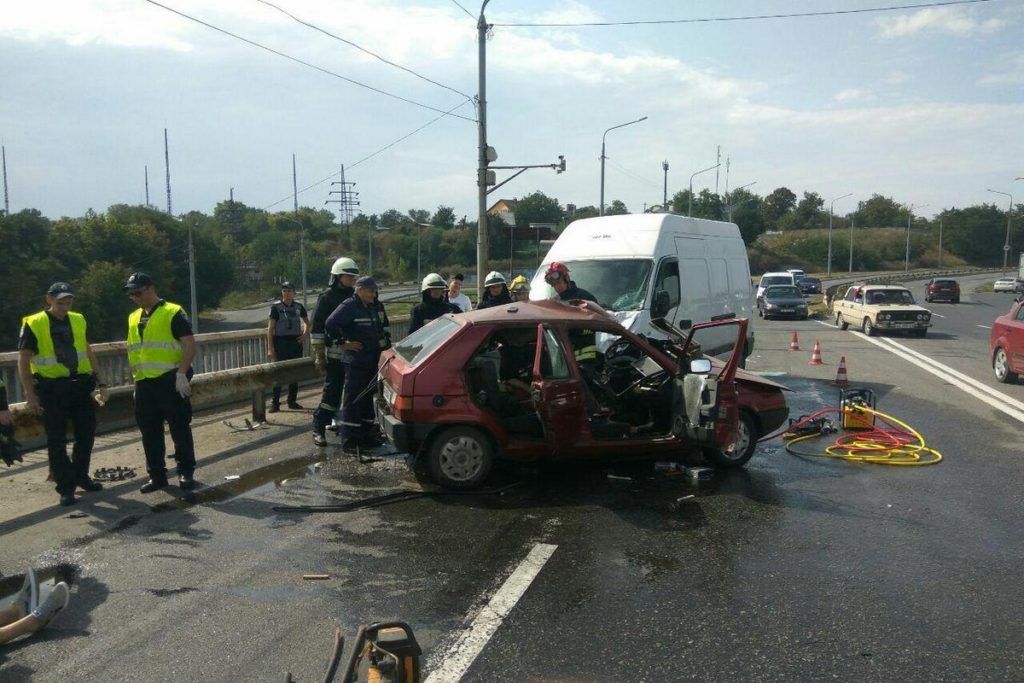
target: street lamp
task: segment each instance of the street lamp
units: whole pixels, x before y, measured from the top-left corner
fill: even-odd
[[[304,247],[304,224],[297,220],[285,217],[281,219],[299,226],[300,244],[301,283],[303,296],[302,301],[304,307],[307,307],[307,294],[306,261]]]
[[[688,217],[692,215],[693,184],[694,177],[698,175],[718,168],[722,164],[718,163],[715,165],[694,173],[690,176],[689,185],[689,194]]]
[[[911,204],[908,210],[908,217],[906,237],[905,273],[909,271],[909,249],[912,214],[914,208],[923,208],[929,205],[917,205]]]
[[[1010,238],[1013,203],[1012,194],[996,190],[988,189],[987,191],[1007,196],[1009,199],[1009,204],[1007,214],[1007,227],[1005,240],[1003,248],[1004,255],[1003,264],[1003,274],[1005,275],[1007,268],[1008,260],[1008,256],[1010,249]]]
[[[611,127],[604,131],[602,138],[601,154],[600,189],[600,206],[599,215],[603,217],[605,205],[604,198],[605,176],[605,139],[607,134],[612,130],[630,125],[644,121],[649,117],[644,116],[639,119],[616,125]]]
[[[733,204],[729,203],[728,196],[727,194],[726,202],[727,206],[726,205],[727,218],[728,222],[732,222],[732,210],[749,201],[753,201],[757,197],[752,197],[737,204]],[[757,180],[745,185],[735,188],[731,194],[731,196],[735,196],[735,193],[746,188],[756,184]]]
[[[853,241],[855,220],[857,215],[862,208],[863,201],[858,201],[858,206],[853,218],[851,219],[850,228],[849,260],[848,273],[853,273]],[[941,244],[940,246],[940,255],[941,253]]]
[[[422,283],[421,270],[421,240],[422,228],[432,226],[428,223],[416,222],[415,224],[417,228],[417,281]]]
[[[833,212],[834,204],[841,199],[852,196],[852,193],[848,193],[844,195],[831,200],[830,206],[829,217],[828,242],[827,277],[831,277],[832,251]]]

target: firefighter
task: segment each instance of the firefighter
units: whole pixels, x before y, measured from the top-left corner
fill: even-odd
[[[48,290],[45,297],[47,309],[24,318],[19,341],[18,369],[28,408],[37,414],[41,413],[47,438],[47,451],[50,468],[62,507],[74,504],[76,486],[90,492],[102,490],[102,485],[90,479],[89,468],[96,430],[96,416],[92,393],[98,386],[105,387],[96,376],[97,360],[87,340],[87,325],[84,316],[71,310],[75,295],[67,283],[57,281]],[[67,453],[66,432],[69,419],[74,433],[74,443],[70,460]]]
[[[525,302],[529,301],[530,288],[529,283],[524,275],[520,275],[514,278],[509,288],[514,301],[521,302]]]
[[[270,310],[267,334],[268,350],[268,360],[273,362],[294,359],[303,357],[302,341],[309,330],[308,314],[304,306],[295,299],[295,287],[288,281],[281,284],[281,300],[275,301]],[[298,382],[288,384],[287,407],[294,410],[303,409],[297,401]],[[268,412],[275,413],[280,411],[280,402],[281,386],[275,384],[272,390],[272,402]]]
[[[372,277],[362,276],[355,283],[355,294],[340,305],[328,318],[325,324],[325,333],[332,338],[343,340],[342,344],[345,379],[342,401],[341,434],[343,451],[354,451],[360,448],[373,448],[380,444],[379,434],[374,425],[373,404],[373,384],[377,371],[377,363],[381,350],[391,346],[383,314],[383,308],[377,297],[377,285]]]
[[[444,279],[437,273],[430,273],[421,282],[421,296],[422,302],[414,307],[411,313],[409,332],[411,334],[430,322],[438,318],[451,313],[460,313],[463,311],[457,304],[445,302],[445,293],[448,286]]]
[[[571,280],[569,268],[563,263],[559,262],[552,262],[548,267],[545,273],[545,281],[555,289],[560,301],[582,300],[591,301],[597,303],[597,299],[588,291],[577,286],[575,282]]]
[[[331,423],[340,407],[345,377],[345,367],[342,361],[343,351],[339,342],[329,343],[325,335],[325,322],[341,303],[354,295],[354,284],[359,274],[359,269],[354,260],[346,257],[340,257],[332,265],[328,288],[319,296],[314,313],[310,334],[312,351],[316,367],[325,377],[321,401],[313,415],[313,443],[319,447],[326,446],[326,428]]]
[[[491,307],[505,304],[512,303],[512,298],[509,292],[505,278],[500,272],[492,271],[487,276],[484,282],[485,289],[482,300],[477,307],[477,310],[485,309]]]

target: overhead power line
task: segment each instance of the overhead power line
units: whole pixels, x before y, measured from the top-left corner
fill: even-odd
[[[241,36],[153,0],[144,0],[147,2],[189,20],[246,43],[291,61],[342,80],[352,84],[409,104],[475,123],[475,119],[456,114],[449,114],[438,108],[415,101],[380,89],[342,75],[330,70],[292,56],[278,50]]]
[[[385,63],[408,73],[427,82],[455,93],[472,100],[471,96],[456,89],[433,80],[411,69],[396,63],[349,40],[330,32],[323,28],[298,17],[268,0],[255,0],[260,3],[276,10],[292,19],[296,22],[352,47]]]
[[[474,20],[478,19],[475,16],[456,0],[450,0],[472,19]]]
[[[389,149],[443,118],[447,115],[451,115],[451,112],[467,104],[467,102],[462,102],[451,109],[432,119],[410,132],[380,148],[368,155],[347,166],[349,170]],[[340,172],[335,172],[301,189],[296,193],[290,194],[264,207],[263,210],[267,210],[290,199],[294,195],[301,194],[330,180],[339,175]]]
[[[883,12],[991,2],[992,0],[948,0],[946,1],[911,4],[888,7],[879,7],[843,10],[734,16],[730,17],[711,17],[680,19],[620,21],[608,22],[521,23],[495,23],[494,26],[513,27],[599,27],[633,25],[651,25],[724,22],[828,16]]]

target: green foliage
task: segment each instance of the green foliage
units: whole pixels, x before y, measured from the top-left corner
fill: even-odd
[[[943,223],[943,247],[972,263],[979,265],[997,266],[1003,263],[1003,246],[1006,240],[1007,222],[1006,212],[999,210],[996,205],[985,204],[962,209],[952,209],[942,212],[938,217]],[[1010,237],[1010,245],[1018,245],[1018,249],[1011,253],[1009,260],[1011,264],[1017,261],[1017,252],[1024,236],[1024,230],[1019,226]]]
[[[431,224],[439,228],[450,228],[454,227],[455,221],[455,213],[453,207],[440,205],[431,219]]]
[[[517,227],[527,228],[530,223],[561,223],[563,216],[563,211],[557,199],[549,197],[542,192],[537,191],[518,200],[514,210]]]
[[[868,227],[895,227],[906,223],[906,211],[891,198],[874,193],[871,198],[861,204],[856,213],[856,222],[859,226]]]
[[[605,211],[605,215],[625,215],[630,213],[625,203],[620,200],[614,199]]]
[[[796,206],[796,196],[792,191],[785,187],[781,187],[776,189],[766,197],[762,203],[762,216],[767,230],[780,230],[779,222]]]

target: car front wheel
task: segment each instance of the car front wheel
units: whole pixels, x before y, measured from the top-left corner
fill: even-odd
[[[862,325],[862,330],[865,335],[870,336],[875,336],[875,327],[871,322],[869,318],[864,318]]]
[[[447,489],[466,489],[478,486],[487,478],[493,465],[494,457],[494,450],[489,439],[479,430],[471,427],[452,427],[444,430],[433,440],[428,455],[428,465],[432,476],[439,485]]]
[[[758,436],[758,429],[754,419],[746,410],[740,410],[736,438],[732,447],[719,449],[710,448],[704,449],[705,456],[714,466],[724,468],[734,468],[741,467],[747,463],[753,455],[756,449]]]
[[[996,379],[1002,383],[1008,383],[1016,381],[1017,377],[1017,373],[1010,371],[1007,354],[1004,349],[1000,347],[995,352],[993,360],[993,368]]]

